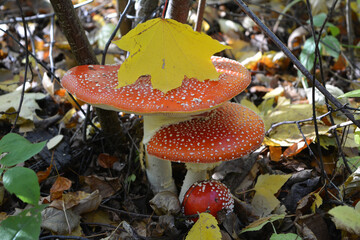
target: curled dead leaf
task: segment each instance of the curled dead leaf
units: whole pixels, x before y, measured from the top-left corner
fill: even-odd
[[[59,176],[56,180],[54,184],[53,185],[50,190],[51,200],[57,199],[62,197],[63,192],[66,190],[70,189],[72,182],[68,179],[64,177]]]
[[[40,171],[36,173],[38,178],[38,182],[40,183],[46,179],[47,179],[51,172],[52,166],[51,164],[46,170],[47,171]]]

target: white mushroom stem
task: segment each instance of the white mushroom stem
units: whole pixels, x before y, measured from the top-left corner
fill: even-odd
[[[186,163],[187,171],[179,196],[179,200],[181,204],[187,191],[194,183],[199,181],[206,180],[207,178],[207,171],[208,171],[214,168],[220,164],[220,162],[216,163]]]
[[[174,181],[172,177],[172,171],[171,162],[166,160],[163,160],[151,155],[147,154],[146,159],[146,172],[148,180],[150,183],[152,190],[154,194],[165,191],[170,191],[177,194],[177,190]]]
[[[174,181],[172,177],[172,172],[171,161],[165,160],[160,159],[154,156],[150,155],[146,152],[146,171],[147,177],[154,194],[164,191],[170,191],[177,194],[177,190]],[[177,123],[191,119],[191,116],[173,117],[169,115],[157,115],[153,116],[149,115],[144,117],[144,132],[143,143],[146,149],[147,144],[151,138],[157,131],[163,127],[168,125]]]

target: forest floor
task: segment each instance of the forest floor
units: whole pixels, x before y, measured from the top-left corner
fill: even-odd
[[[300,61],[327,89],[344,106],[340,109],[328,102],[325,96],[316,90],[313,96],[313,83],[305,78],[290,60],[236,4],[230,1],[208,1],[205,10],[202,31],[231,48],[217,55],[237,60],[251,72],[252,81],[248,88],[232,100],[253,110],[264,119],[266,134],[262,146],[246,157],[223,163],[214,169],[209,176],[224,183],[230,190],[235,200],[234,212],[217,218],[223,239],[348,239],[357,239],[360,232],[360,182],[359,129],[340,111],[345,108],[355,114],[358,110],[360,93],[337,98],[347,92],[360,89],[360,27],[360,2],[354,0],[346,9],[347,0],[332,6],[332,1],[310,1],[311,16],[306,1],[251,1],[250,9],[269,27]],[[173,196],[165,196],[165,202],[148,203],[154,196],[147,181],[142,156],[143,116],[119,113],[124,140],[113,143],[103,132],[92,108],[80,101],[81,108],[71,99],[58,80],[76,63],[49,2],[40,1],[22,1],[22,9],[26,20],[28,48],[32,55],[26,64],[25,38],[23,20],[15,1],[8,1],[1,6],[0,33],[0,138],[11,132],[19,133],[31,142],[52,141],[40,152],[22,165],[36,172],[40,183],[41,203],[50,204],[42,218],[40,239],[184,239],[191,228],[181,211],[170,212],[180,207],[178,202],[168,204]],[[89,40],[100,62],[105,45],[115,28],[118,18],[115,1],[73,1]],[[0,185],[0,221],[17,214],[29,206]],[[125,60],[124,52],[111,43],[106,58],[106,64],[120,64]],[[180,163],[172,163],[175,184],[180,190],[186,171],[185,166]],[[189,14],[189,24],[194,25],[197,9],[195,3]],[[312,28],[318,39],[319,54],[315,54],[316,42],[312,36]],[[153,12],[155,17],[161,16],[162,6]],[[340,206],[348,207],[338,212],[333,209]],[[17,112],[22,97],[21,112]],[[315,114],[317,120],[315,129],[313,118]],[[24,186],[27,180],[19,178]]]

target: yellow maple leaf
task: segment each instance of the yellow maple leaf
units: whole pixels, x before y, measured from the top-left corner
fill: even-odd
[[[201,213],[199,214],[199,218],[197,221],[190,230],[185,240],[221,240],[221,234],[219,226],[218,228],[218,223],[215,217],[208,213]]]
[[[183,24],[171,19],[156,18],[140,24],[119,40],[114,42],[119,48],[130,52],[129,56],[121,66],[118,73],[119,83],[118,87],[122,87],[134,83],[142,75],[151,75],[152,87],[166,93],[171,90],[180,87],[185,76],[189,78],[196,78],[201,81],[208,79],[213,80],[217,80],[220,74],[217,72],[210,59],[213,54],[230,47],[221,44],[207,35],[206,34],[193,31],[190,26]]]

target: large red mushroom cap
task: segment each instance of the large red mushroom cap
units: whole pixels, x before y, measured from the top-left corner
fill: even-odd
[[[201,118],[197,118],[163,127],[153,135],[147,145],[147,153],[166,160],[190,163],[212,163],[231,160],[244,156],[259,147],[263,140],[265,132],[263,120],[257,114],[245,107],[235,103],[228,102],[204,115],[208,115]]]
[[[220,182],[212,180],[208,181],[195,182],[188,190],[185,195],[182,204],[182,208],[184,215],[192,215],[203,212],[208,211],[215,217],[217,217],[218,212],[222,210],[226,213],[232,212],[234,207],[234,200],[229,189],[225,185]],[[195,221],[197,219],[192,219]]]
[[[185,77],[181,87],[172,90],[166,93],[153,89],[150,80],[150,76],[142,76],[134,84],[118,88],[116,88],[118,84],[117,73],[120,65],[85,65],[74,67],[67,72],[62,79],[61,83],[64,88],[79,99],[100,108],[141,114],[166,113],[190,113],[206,111],[219,105],[235,96],[242,91],[249,85],[251,80],[250,75],[247,69],[237,62],[229,59],[217,57],[212,57],[212,61],[217,71],[222,73],[217,81],[206,80],[202,82],[195,79],[189,79]]]

